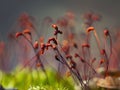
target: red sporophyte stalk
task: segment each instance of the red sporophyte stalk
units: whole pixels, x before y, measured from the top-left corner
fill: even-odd
[[[82,50],[83,58],[79,58],[83,61],[84,59],[84,62],[88,61],[87,62],[89,63],[85,63],[84,64],[84,75],[86,78],[87,75],[87,71],[88,73],[86,65],[87,64],[91,63],[90,62],[90,60],[85,57],[87,57],[86,52],[85,48],[86,50],[87,48],[89,55],[89,59],[90,57],[90,50],[89,52],[90,45],[86,43],[84,43],[80,46],[82,46]]]
[[[74,54],[75,58],[79,58],[79,59],[82,63],[86,63],[93,71],[95,73],[96,73],[95,69],[86,61],[79,55],[76,53],[75,52],[75,56]]]
[[[25,31],[22,32],[24,33],[16,33],[16,37],[22,36],[26,39],[33,49],[33,50],[35,54],[36,60],[35,59],[36,63],[36,66],[39,67],[41,66],[42,71],[45,73],[47,80],[48,80],[47,74],[45,68],[45,67],[42,62],[40,56],[42,54],[43,54],[46,47],[43,43],[40,48],[42,49],[40,51],[41,53],[38,52],[39,46],[39,44],[37,40],[36,39],[35,43],[32,43],[32,41],[33,40],[29,40],[26,36],[26,34],[29,34],[31,38],[32,39],[32,35],[30,31],[29,30],[25,30]],[[24,67],[29,63],[31,62],[26,62],[28,63],[23,66]],[[31,61],[32,61],[32,60],[31,59]]]
[[[69,64],[71,68],[71,69],[75,69],[76,68],[76,64],[73,60],[71,55],[67,55],[66,58],[68,61],[69,59]]]
[[[82,63],[85,63],[85,60],[80,56],[76,53],[75,53],[74,57],[77,58],[79,58]]]
[[[111,36],[108,30],[109,29],[105,29],[104,31],[105,39],[105,44],[107,42],[107,38],[109,38],[109,42],[110,40],[109,45],[110,46],[108,50],[109,50],[108,52],[110,52],[108,56],[108,53],[106,52],[107,50],[104,50],[104,54],[106,59],[106,71],[105,76],[109,75],[108,74],[109,62],[110,59],[112,54],[112,43]]]
[[[87,29],[87,33],[91,32],[92,30],[94,34],[94,36],[96,39],[97,45],[100,53],[101,51],[100,41],[97,33],[94,27],[88,27]]]
[[[106,69],[105,78],[108,74],[108,70],[109,64],[109,59],[107,54],[104,48],[101,52],[101,53],[104,57],[106,61],[105,60],[106,64]]]
[[[107,36],[110,40],[109,45],[110,43],[110,49],[109,47],[110,52],[109,59],[111,57],[112,53],[112,41],[111,36],[108,29],[105,29],[104,32],[105,38],[107,42]]]
[[[96,58],[91,59],[91,63],[90,61],[91,65],[96,61]]]

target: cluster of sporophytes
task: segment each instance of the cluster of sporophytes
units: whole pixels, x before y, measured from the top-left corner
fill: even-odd
[[[90,50],[91,45],[90,45],[88,37],[86,39],[86,43],[80,44],[82,45],[77,45],[77,43],[73,42],[67,42],[70,44],[64,45],[60,44],[59,40],[58,39],[58,35],[64,33],[60,30],[59,30],[58,26],[54,24],[52,24],[52,26],[55,30],[54,29],[54,33],[53,37],[49,38],[47,42],[45,43],[38,43],[40,42],[36,40],[33,44],[32,41],[32,36],[31,31],[27,29],[22,32],[17,32],[16,34],[16,38],[18,38],[22,37],[27,40],[33,49],[35,53],[35,55],[31,60],[31,62],[33,58],[35,58],[35,62],[37,67],[40,67],[48,79],[45,68],[45,64],[42,63],[41,59],[41,55],[45,55],[44,54],[47,50],[51,50],[51,52],[55,54],[54,59],[61,63],[58,65],[58,69],[62,63],[67,69],[66,74],[68,75],[66,76],[71,76],[74,80],[76,84],[81,85],[82,89],[88,90],[89,88],[89,83],[90,79],[92,79],[95,75],[95,74],[97,75],[96,69],[94,68],[94,64],[96,60],[95,59],[96,57],[93,58],[91,55]],[[105,78],[108,74],[109,59],[111,56],[112,52],[112,48],[111,37],[109,31],[106,29],[104,30],[105,40],[110,39],[110,44],[109,53],[110,51],[109,56],[105,48],[101,48],[100,44],[100,40],[99,40],[98,36],[94,27],[88,27],[86,31],[87,35],[88,36],[93,32],[94,36],[95,36],[98,47],[100,54],[101,58],[100,62],[98,66],[100,67],[100,65],[105,64],[105,72],[106,72],[104,76]],[[72,52],[72,56],[71,53],[70,48],[72,48],[78,50],[78,52]],[[82,63],[83,65],[82,67],[78,65],[78,62]],[[30,61],[24,65],[24,67],[28,64],[30,63]],[[29,35],[29,39],[28,37],[27,35]],[[49,84],[49,79],[48,82]],[[79,49],[80,48],[82,49]],[[79,51],[80,50],[82,51]],[[83,69],[80,69],[81,68]]]
[[[57,24],[53,24],[51,25],[54,30],[52,37],[48,38],[48,39],[45,43],[43,40],[39,39],[39,35],[37,40],[34,40],[34,34],[35,28],[31,21],[26,17],[28,16],[24,16],[24,18],[20,18],[20,25],[23,30],[24,31],[17,32],[15,35],[15,40],[20,44],[25,44],[25,46],[29,52],[32,51],[32,57],[30,60],[26,60],[20,70],[24,69],[28,66],[30,70],[35,69],[36,69],[38,77],[41,76],[41,71],[44,73],[46,86],[47,85],[51,85],[50,80],[50,78],[52,78],[56,76],[54,75],[49,76],[47,72],[48,72],[47,68],[51,67],[47,65],[49,64],[44,61],[51,63],[55,62],[57,67],[55,68],[56,74],[58,77],[55,79],[59,78],[64,81],[65,74],[67,77],[71,77],[74,81],[76,85],[80,85],[80,87],[84,90],[88,90],[90,89],[89,84],[90,80],[99,75],[98,71],[97,73],[97,68],[104,67],[105,71],[103,77],[106,77],[110,74],[108,73],[109,67],[109,61],[111,57],[112,53],[112,42],[110,33],[108,29],[104,29],[104,41],[105,42],[101,43],[97,33],[96,29],[92,26],[95,21],[99,21],[100,17],[94,14],[89,13],[84,16],[87,19],[85,25],[86,23],[86,31],[84,35],[84,40],[81,40],[82,36],[81,35],[79,39],[72,29],[73,30],[74,30],[73,23],[74,19],[74,15],[70,13],[68,13],[66,17],[60,18],[57,22]],[[99,58],[92,53],[91,52],[92,48],[91,48],[93,44],[91,44],[91,38],[92,34],[96,41],[93,43],[97,45],[97,48],[94,49],[98,49],[99,53]],[[69,88],[68,90],[73,90],[73,89],[72,85],[68,84],[71,86],[71,89]],[[49,18],[48,22],[52,22],[50,18]],[[40,83],[39,80],[37,84]],[[63,82],[65,85],[67,84]],[[36,34],[38,34],[37,31]],[[52,55],[52,57],[49,56]],[[59,25],[60,27],[58,28]],[[47,61],[45,60],[48,59]]]

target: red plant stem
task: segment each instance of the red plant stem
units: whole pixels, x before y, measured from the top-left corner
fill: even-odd
[[[84,84],[80,74],[79,73],[77,69],[75,69],[76,72],[73,71],[73,68],[72,70],[66,61],[60,53],[58,49],[57,48],[55,49],[57,52],[59,56],[60,54],[61,59],[64,63],[69,69],[78,79],[82,86],[84,86]]]
[[[20,69],[20,71],[24,69],[31,61],[32,63],[32,59],[33,61],[34,59],[36,56],[36,55],[32,57],[29,61],[25,62],[24,66]]]
[[[94,32],[94,36],[95,36],[98,47],[98,48],[101,53],[100,41],[98,36],[96,32],[96,30],[92,31]]]
[[[85,60],[85,62],[94,72],[95,73],[96,73],[95,69],[87,62]]]
[[[84,59],[84,63],[86,63],[94,72],[95,73],[96,73],[95,69],[86,61]],[[81,57],[79,57],[79,58],[81,62]]]
[[[74,75],[76,76],[77,73],[77,78],[81,84],[82,88],[84,88],[86,86],[84,82],[83,84],[83,81],[81,75],[80,75],[78,70],[76,69],[75,68],[76,72],[76,75],[75,73],[69,66],[64,58],[63,58],[58,49],[57,50],[58,54],[61,56],[62,60],[61,62],[65,62],[64,61],[67,63],[63,63],[61,64],[65,64]],[[60,46],[62,49],[61,45]],[[77,82],[76,81],[76,83],[77,83]]]
[[[106,65],[106,72],[105,76],[109,75],[108,74],[109,62],[110,59],[112,54],[112,42],[111,35],[109,35],[110,43],[110,51],[109,58],[106,52],[105,53],[106,61],[107,59],[106,63],[107,67]],[[107,38],[107,37],[106,36],[106,38]],[[107,41],[107,40],[106,39],[106,41]]]
[[[32,47],[35,54],[36,52],[36,50],[35,50],[33,45],[31,41],[29,39],[28,40],[24,34],[23,36],[29,43]],[[36,54],[38,60],[42,65],[41,60],[42,59],[40,59],[38,54]]]
[[[83,58],[85,62],[86,62],[85,54],[84,49],[84,47],[82,47]],[[85,63],[83,67],[84,67],[83,69],[84,73],[85,78],[86,76],[86,63]]]
[[[39,53],[34,56],[36,56],[38,61],[40,62],[38,63],[41,63],[42,70],[45,74],[47,78],[48,81],[48,77],[44,66],[39,55]],[[36,53],[37,53],[35,49],[34,48],[33,44],[32,43],[29,39],[28,40],[24,34],[23,36],[29,43],[32,47],[35,54]],[[37,61],[36,62],[37,64]]]
[[[106,63],[106,67],[105,78],[108,74],[108,70],[109,66],[109,60],[107,55],[105,51]]]
[[[112,54],[112,42],[111,35],[109,35],[110,41],[110,53],[109,60]]]
[[[101,51],[100,42],[99,38],[95,29],[94,30],[94,35],[96,39],[97,44],[100,54],[101,58],[103,58],[103,55],[101,55]],[[109,63],[108,60],[107,63]],[[107,67],[108,69],[108,66]]]
[[[90,33],[87,33],[86,43],[90,44],[89,43],[89,40],[91,36],[90,37]]]
[[[93,71],[95,74],[96,72],[92,66],[91,64],[90,66],[90,59],[91,57],[90,52],[90,48],[86,48],[88,49],[88,53],[89,57],[88,62],[86,60],[85,62]],[[87,84],[89,82],[90,74],[90,69],[88,72],[88,79]]]

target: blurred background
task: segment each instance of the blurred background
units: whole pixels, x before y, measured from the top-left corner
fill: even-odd
[[[113,0],[78,0],[0,0],[0,36],[1,36],[0,38],[6,38],[6,33],[11,30],[12,30],[17,20],[21,13],[25,12],[35,17],[38,23],[39,24],[42,19],[47,16],[49,16],[55,19],[63,15],[64,15],[65,12],[71,10],[69,11],[73,11],[76,15],[78,20],[80,20],[78,28],[80,26],[81,20],[81,15],[88,11],[93,11],[102,15],[102,20],[98,26],[98,27],[102,27],[98,29],[100,29],[104,27],[109,27],[111,28],[119,26],[120,20],[120,14],[119,10],[120,6],[120,1],[118,0],[113,1]]]

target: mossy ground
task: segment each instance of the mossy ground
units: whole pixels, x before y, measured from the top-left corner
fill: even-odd
[[[74,84],[71,78],[69,77],[63,76],[65,77],[60,77],[59,74],[58,74],[52,70],[48,69],[47,69],[46,73],[47,71],[47,77],[46,76],[43,71],[39,70],[34,70],[36,69],[32,70],[28,69],[29,68],[23,69],[21,72],[19,68],[17,68],[17,69],[13,71],[10,73],[5,73],[1,71],[0,72],[0,78],[1,76],[0,80],[1,78],[0,82],[2,86],[6,89],[9,89],[14,88],[20,90],[74,90]],[[48,80],[47,78],[48,77]]]

